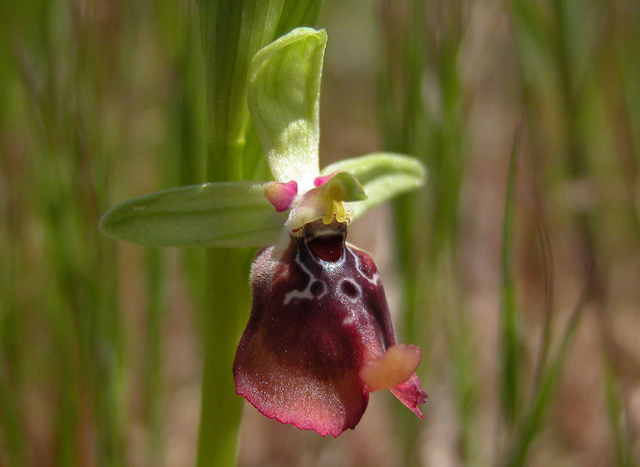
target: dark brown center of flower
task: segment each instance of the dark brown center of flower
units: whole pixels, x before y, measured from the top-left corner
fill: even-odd
[[[304,239],[308,247],[315,257],[326,262],[336,262],[340,260],[343,255],[347,229],[346,224],[335,221],[327,225],[321,219],[304,226]]]
[[[309,247],[315,256],[323,261],[330,262],[336,262],[342,257],[344,246],[344,237],[337,235],[333,236],[325,236],[314,239],[308,242]]]

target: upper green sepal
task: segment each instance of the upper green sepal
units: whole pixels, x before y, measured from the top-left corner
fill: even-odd
[[[352,174],[348,172],[338,172],[328,180],[324,186],[327,192],[327,197],[336,201],[346,201],[350,202],[367,200],[367,196],[359,180]]]
[[[166,190],[129,200],[119,204],[106,213],[100,221],[100,230],[112,238],[148,246],[200,246],[223,247],[259,247],[277,243],[283,225],[287,217],[286,213],[277,213],[264,196],[262,182],[236,182],[209,183]]]
[[[321,172],[322,175],[329,175],[333,173],[342,171],[350,173],[359,181],[368,198],[361,201],[353,201],[349,203],[353,213],[353,219],[357,219],[369,209],[390,199],[399,194],[419,188],[425,183],[426,172],[422,164],[414,158],[390,153],[375,153],[359,157],[343,160],[325,167]]]
[[[327,40],[327,36],[324,30],[317,31],[311,28],[297,28],[259,51],[250,63],[247,95],[249,108],[263,148],[267,156],[269,167],[276,181],[285,182],[295,180],[303,191],[313,188],[313,180],[319,170],[319,98],[323,59]]]

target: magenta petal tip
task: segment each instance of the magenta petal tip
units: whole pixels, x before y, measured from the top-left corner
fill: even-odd
[[[296,181],[291,181],[286,183],[274,182],[266,183],[263,188],[264,194],[268,201],[273,205],[277,212],[283,212],[290,208],[298,192],[298,186]]]
[[[321,186],[323,185],[335,175],[335,173],[325,176],[320,176],[315,178],[314,181],[314,186],[316,187]]]

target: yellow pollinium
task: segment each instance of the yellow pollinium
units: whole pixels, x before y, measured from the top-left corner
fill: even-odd
[[[298,201],[292,210],[286,225],[289,230],[294,232],[306,224],[322,219],[327,226],[332,223],[334,219],[342,223],[350,222],[353,213],[344,202],[363,201],[366,197],[362,187],[354,176],[345,172],[338,172],[325,183],[311,190],[303,195],[302,199]]]
[[[353,214],[351,210],[345,207],[344,201],[339,201],[328,199],[326,204],[327,208],[323,217],[323,223],[327,225],[331,224],[333,222],[334,216],[337,221],[342,223],[351,221],[352,214]]]
[[[330,224],[334,218],[339,222],[350,222],[352,215],[352,211],[345,207],[344,201],[360,201],[367,198],[362,187],[356,178],[351,174],[344,172],[339,172],[329,179],[325,185],[321,187],[321,195],[325,208],[325,212],[323,216],[323,223]]]

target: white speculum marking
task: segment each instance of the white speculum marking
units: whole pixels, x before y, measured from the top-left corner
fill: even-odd
[[[379,283],[380,279],[379,273],[375,273],[372,278],[367,277],[362,268],[358,257],[352,250],[351,248],[348,250],[354,259],[356,266],[357,271],[359,272],[361,277],[372,284],[376,285]]]
[[[309,281],[304,290],[291,290],[285,294],[283,305],[286,306],[294,299],[308,300],[319,299],[325,296],[328,292],[328,287],[324,282],[316,278],[313,274],[303,263],[300,259],[300,252],[296,253],[295,261],[300,267],[303,272],[309,277]],[[362,297],[362,289],[354,280],[346,279],[340,282],[341,292],[350,303],[358,303]],[[356,265],[356,269],[360,276],[371,284],[377,285],[380,280],[379,274],[375,273],[371,279],[364,272],[362,268],[358,256],[352,251],[352,247],[347,249],[354,259]],[[343,288],[347,283],[355,289],[356,293],[351,295],[344,292]],[[320,293],[316,296],[312,293],[312,288],[315,283],[319,283],[322,288]],[[343,320],[343,324],[348,325],[353,323],[354,317],[349,315]],[[336,264],[338,267],[345,260],[344,256]],[[314,258],[311,253],[310,258]]]
[[[304,273],[308,275],[309,281],[304,290],[293,290],[286,293],[283,304],[285,306],[289,304],[294,299],[307,299],[311,300],[315,298],[319,299],[328,293],[328,289],[324,282],[317,279],[311,272],[302,262],[300,259],[300,253],[297,251],[295,261],[300,267]],[[320,283],[322,287],[322,292],[315,297],[312,292],[312,287],[316,282]]]

